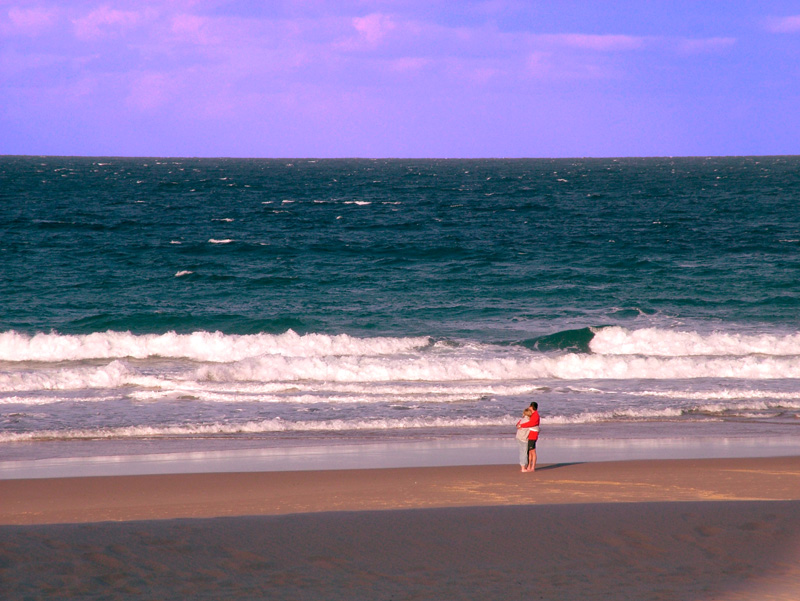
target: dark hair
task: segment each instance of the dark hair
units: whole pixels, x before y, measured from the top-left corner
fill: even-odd
[[[538,410],[538,404],[537,402],[533,402],[530,405],[534,410]]]

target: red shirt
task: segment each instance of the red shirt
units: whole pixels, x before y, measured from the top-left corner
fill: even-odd
[[[540,422],[540,417],[538,411],[534,411],[534,413],[530,417],[529,421],[521,423],[519,427],[526,428],[530,428],[528,436],[528,440],[538,440],[539,433],[538,429]],[[535,430],[532,428],[536,428]]]

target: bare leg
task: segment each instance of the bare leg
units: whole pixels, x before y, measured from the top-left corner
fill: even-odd
[[[535,471],[536,464],[537,458],[536,450],[532,448],[529,452],[529,456],[528,465],[526,471],[532,472]]]

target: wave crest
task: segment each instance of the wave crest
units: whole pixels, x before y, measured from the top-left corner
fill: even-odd
[[[16,362],[23,361],[50,362],[130,358],[143,359],[153,357],[178,358],[210,362],[227,362],[265,355],[313,357],[335,355],[379,355],[409,352],[431,344],[431,339],[424,337],[402,338],[377,337],[373,338],[356,338],[345,334],[337,335],[312,334],[300,335],[291,330],[279,335],[265,334],[237,335],[200,331],[189,334],[170,332],[164,334],[136,335],[129,332],[106,331],[84,335],[66,335],[55,333],[23,334],[12,330],[0,334],[0,361]]]
[[[589,343],[589,347],[592,352],[605,355],[640,355],[670,357],[767,355],[780,356],[800,356],[800,332],[783,336],[770,334],[750,335],[735,333],[717,332],[706,334],[688,331],[676,331],[653,328],[630,330],[617,326],[594,329],[594,336]]]

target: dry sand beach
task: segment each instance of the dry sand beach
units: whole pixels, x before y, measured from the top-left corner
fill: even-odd
[[[796,600],[800,593],[800,457],[674,460],[545,465],[534,474],[521,474],[515,466],[477,466],[300,472],[198,474],[16,480],[0,480],[0,587],[3,599],[588,599]]]

